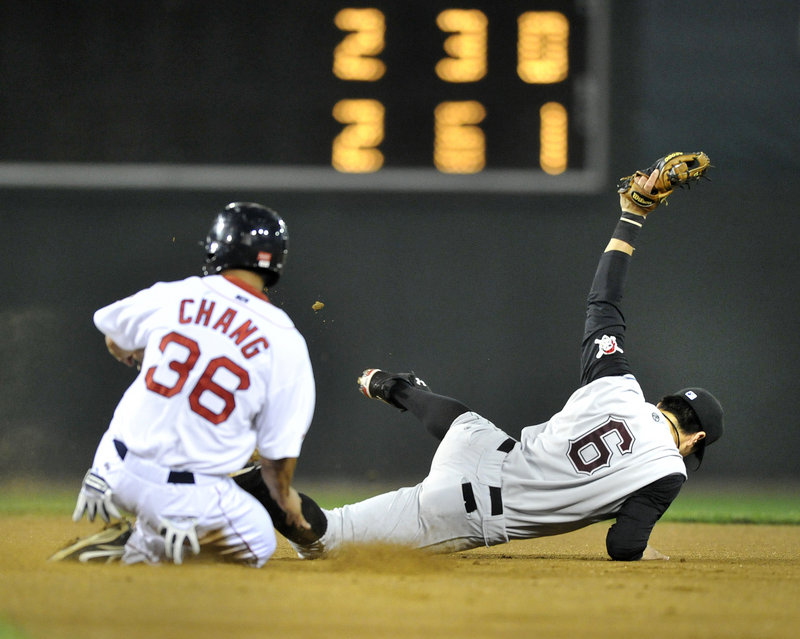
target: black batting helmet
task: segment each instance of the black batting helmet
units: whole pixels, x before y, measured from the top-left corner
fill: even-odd
[[[240,268],[254,271],[264,276],[267,287],[275,284],[281,275],[288,252],[288,233],[285,223],[278,213],[260,204],[247,202],[234,202],[227,205],[217,216],[205,240],[206,261],[202,268],[203,275],[212,275],[231,268]]]

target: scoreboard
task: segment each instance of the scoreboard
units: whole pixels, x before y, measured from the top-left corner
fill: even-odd
[[[603,0],[444,2],[440,0],[381,1],[357,3],[326,0],[297,0],[291,3],[220,3],[198,0],[193,2],[69,3],[38,39],[36,31],[46,22],[30,12],[30,24],[11,25],[7,31],[29,34],[16,60],[9,61],[3,72],[22,76],[26,59],[74,58],[55,69],[43,63],[39,78],[0,123],[7,144],[0,159],[0,183],[33,181],[90,186],[93,181],[110,186],[256,186],[292,189],[511,192],[588,191],[605,178],[608,139],[609,7]]]

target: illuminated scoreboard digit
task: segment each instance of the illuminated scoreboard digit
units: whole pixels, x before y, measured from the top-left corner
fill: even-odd
[[[425,10],[404,10],[391,3],[333,8],[332,24],[340,33],[331,53],[331,72],[336,80],[331,115],[339,127],[331,139],[331,166],[350,184],[370,188],[495,191],[578,191],[594,189],[605,177],[608,118],[608,17],[605,2],[587,0],[570,2],[529,2],[475,3],[464,8],[431,1]]]
[[[33,12],[10,14],[9,33],[34,34],[8,50],[9,86],[27,86],[23,99],[9,101],[0,128],[6,151],[0,154],[0,184],[95,187],[179,188],[505,192],[591,192],[604,184],[607,164],[609,83],[610,3],[606,0],[481,0],[457,5],[450,0],[367,0],[358,4],[343,0],[296,0],[290,3],[247,3],[223,7],[213,0],[196,0],[175,9],[151,2],[141,16],[142,40],[110,2],[87,14],[77,9],[63,20],[55,3],[40,20]],[[25,65],[38,55],[43,61],[69,59],[71,65],[41,63],[32,85]],[[85,33],[87,51],[74,57],[74,33]]]

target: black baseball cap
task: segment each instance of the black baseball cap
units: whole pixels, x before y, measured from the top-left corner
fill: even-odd
[[[691,387],[680,390],[677,394],[691,407],[695,414],[702,430],[706,433],[706,437],[701,441],[696,451],[692,455],[698,460],[698,468],[703,459],[706,447],[716,441],[722,436],[724,429],[724,414],[720,402],[708,391],[699,387]]]

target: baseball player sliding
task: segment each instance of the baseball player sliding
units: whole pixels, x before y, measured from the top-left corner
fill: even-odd
[[[440,442],[427,477],[419,484],[331,510],[322,510],[309,498],[302,495],[303,509],[313,528],[300,530],[283,519],[255,469],[236,479],[273,513],[276,525],[303,558],[321,557],[347,544],[385,542],[441,551],[452,551],[568,532],[602,520],[616,518],[606,537],[607,551],[613,560],[667,559],[665,555],[647,545],[653,526],[677,496],[687,476],[684,458],[693,457],[700,464],[707,446],[723,435],[723,411],[718,401],[704,388],[690,387],[665,396],[656,405],[646,401],[626,357],[625,321],[620,308],[626,276],[638,235],[649,213],[677,187],[702,176],[709,164],[705,154],[673,154],[659,160],[652,168],[623,179],[620,188],[621,217],[598,265],[589,293],[583,341],[581,384],[560,412],[544,423],[522,429],[519,442],[457,400],[433,393],[414,373],[390,373],[376,369],[365,370],[357,383],[364,394],[413,413]]]
[[[277,545],[269,514],[228,476],[245,465],[256,447],[261,455],[259,476],[272,501],[280,507],[283,521],[299,532],[310,526],[301,513],[300,497],[291,485],[297,459],[315,407],[315,385],[305,341],[285,313],[269,303],[264,291],[279,280],[288,248],[288,234],[283,220],[273,211],[256,203],[229,204],[216,218],[206,240],[205,276],[155,285],[97,311],[94,320],[112,356],[129,366],[140,363],[140,372],[119,403],[81,488],[73,519],[118,516],[121,509],[137,515],[132,532],[119,528],[66,548],[53,559],[72,557],[109,559],[122,553],[122,561],[157,563],[167,558],[181,564],[186,545],[196,554],[200,549],[259,568],[268,560]]]

